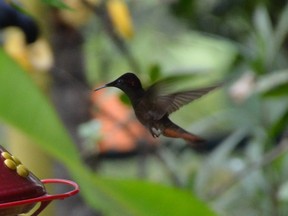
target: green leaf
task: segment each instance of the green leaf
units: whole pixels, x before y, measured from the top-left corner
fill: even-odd
[[[131,103],[128,97],[125,93],[121,93],[119,96],[121,102],[125,104],[126,105],[130,106],[131,104]]]
[[[150,79],[150,83],[154,83],[156,81],[160,79],[161,75],[161,68],[159,64],[153,64],[150,66],[149,73]]]
[[[264,5],[260,5],[256,8],[254,16],[255,29],[256,28],[259,35],[267,42],[271,41],[273,38],[273,30],[272,25],[267,9]]]
[[[270,52],[275,49],[275,44],[273,43],[274,39],[274,34],[272,24],[266,6],[262,5],[260,5],[256,8],[254,16],[254,25],[256,29],[256,33],[258,34],[258,41],[257,39],[259,52],[259,57],[262,57],[259,60],[262,64],[269,65],[274,58],[274,53]]]
[[[10,59],[2,52],[0,52],[0,58],[1,62],[0,71],[0,119],[10,124],[19,129],[35,140],[44,150],[53,155],[62,162],[67,163],[72,160],[79,160],[79,155],[76,149],[71,145],[72,141],[63,127],[51,105],[47,101],[43,95],[32,81],[26,72],[21,70],[21,68]]]
[[[256,91],[264,95],[265,96],[287,96],[288,88],[288,70],[286,69],[282,70],[274,71],[266,75],[261,77],[258,81],[256,87]]]
[[[43,95],[32,81],[28,74],[24,71],[14,62],[0,49],[0,120],[17,128],[26,134],[35,141],[42,149],[61,162],[66,166],[74,180],[80,185],[82,195],[88,204],[94,208],[102,211],[106,215],[132,216],[167,215],[171,216],[176,215],[196,215],[211,216],[215,215],[205,204],[197,199],[193,195],[179,189],[167,187],[146,182],[110,179],[103,178],[91,172],[82,162],[78,152],[75,146],[47,98]]]
[[[264,93],[264,96],[273,97],[271,96],[276,97],[287,96],[288,88],[288,83],[286,83],[276,86],[268,91]]]
[[[9,3],[11,6],[12,7],[16,10],[23,14],[28,15],[26,16],[31,16],[31,14],[20,4],[19,3],[19,2],[10,1]]]
[[[61,9],[70,9],[71,11],[71,6],[70,8],[67,4],[60,0],[42,0],[42,2],[51,6]]]
[[[131,204],[139,210],[141,209],[141,212],[135,212],[134,216],[135,215],[141,215],[146,216],[153,215],[157,216],[178,215],[184,216],[199,215],[216,215],[211,211],[209,211],[203,203],[194,197],[190,193],[183,191],[178,190],[180,189],[172,188],[167,186],[147,183],[148,182],[132,181],[127,180],[125,181],[109,181],[107,182],[112,189],[119,191],[121,195],[123,200],[127,200]]]
[[[277,121],[275,121],[268,132],[268,134],[270,138],[275,140],[278,136],[282,136],[287,128],[288,122],[288,109],[286,109],[286,111],[281,115]],[[287,91],[286,92],[287,94]]]
[[[275,35],[273,43],[275,44],[275,47],[273,51],[275,55],[278,53],[285,40],[287,36],[288,30],[288,3],[286,3],[285,7],[284,7],[279,19],[277,25],[275,29]]]

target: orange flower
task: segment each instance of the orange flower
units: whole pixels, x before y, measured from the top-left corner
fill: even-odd
[[[99,143],[99,148],[100,152],[115,151],[125,152],[133,150],[136,148],[136,143],[141,140],[145,141],[149,144],[155,144],[157,140],[153,138],[149,132],[142,125],[135,117],[132,109],[122,103],[117,95],[110,93],[109,90],[102,90],[101,92],[93,94],[92,100],[97,107],[96,111],[94,111],[93,116],[100,122],[101,126],[101,138]]]

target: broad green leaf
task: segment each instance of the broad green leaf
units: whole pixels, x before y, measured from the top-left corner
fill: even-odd
[[[1,119],[19,129],[31,137],[46,151],[54,156],[62,162],[67,163],[72,160],[79,160],[79,157],[76,148],[73,147],[72,142],[66,131],[64,129],[52,107],[31,80],[27,72],[21,70],[14,62],[1,52],[0,53],[0,58],[1,62],[0,71],[0,119]]]
[[[42,149],[61,162],[66,166],[73,178],[80,186],[82,195],[90,206],[96,209],[103,211],[105,215],[133,216],[190,215],[196,215],[211,216],[216,215],[205,204],[197,199],[193,195],[179,189],[167,187],[146,182],[110,179],[103,178],[93,173],[85,167],[80,158],[76,148],[62,124],[52,106],[32,81],[28,74],[24,71],[0,50],[0,120],[17,128],[32,138]]]
[[[200,201],[187,192],[180,191],[180,190],[162,185],[151,184],[146,182],[132,181],[113,181],[107,182],[110,186],[112,188],[121,192],[122,200],[129,201],[130,205],[137,207],[138,212],[133,215],[154,216],[179,215],[183,216],[200,215],[216,215],[211,211],[207,210],[204,204]],[[139,212],[140,208],[142,212]]]

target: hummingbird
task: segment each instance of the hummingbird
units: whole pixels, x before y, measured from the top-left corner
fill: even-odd
[[[173,82],[173,79],[160,80],[146,89],[143,88],[140,79],[133,73],[129,72],[124,74],[115,80],[93,90],[96,91],[108,87],[115,87],[121,89],[128,97],[131,103],[137,118],[150,132],[154,138],[158,137],[162,135],[173,138],[181,138],[196,147],[196,143],[200,143],[204,142],[204,139],[183,129],[174,123],[169,119],[169,115],[185,105],[201,97],[219,86],[219,85],[210,86],[210,87],[174,92],[168,93],[164,90]]]

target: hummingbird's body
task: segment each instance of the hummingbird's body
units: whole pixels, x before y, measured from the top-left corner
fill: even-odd
[[[201,138],[188,132],[175,124],[169,119],[169,115],[184,105],[189,103],[216,88],[218,86],[215,86],[194,90],[183,91],[169,94],[164,93],[161,88],[164,88],[167,83],[164,80],[156,83],[145,90],[143,88],[140,81],[136,75],[132,73],[126,73],[114,81],[94,90],[98,90],[105,87],[116,87],[122,90],[129,98],[132,104],[136,116],[141,123],[149,130],[153,137],[159,137],[161,134],[168,137],[181,138],[192,144],[198,142],[205,141]]]

